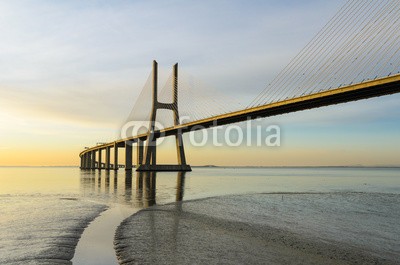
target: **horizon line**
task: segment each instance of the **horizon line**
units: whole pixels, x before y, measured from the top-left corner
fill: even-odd
[[[268,166],[251,166],[241,165],[237,166],[225,165],[192,165],[192,167],[201,168],[400,168],[400,165],[290,165],[286,166],[282,165]],[[27,167],[25,168],[34,167],[75,167],[79,168],[79,165],[0,165],[0,167]]]

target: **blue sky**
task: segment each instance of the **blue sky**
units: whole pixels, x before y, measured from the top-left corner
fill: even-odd
[[[0,125],[0,164],[77,164],[77,154],[82,148],[100,141],[111,141],[115,136],[119,126],[129,113],[149,74],[152,60],[156,59],[160,65],[168,68],[177,61],[182,69],[211,86],[220,93],[225,93],[241,101],[245,104],[255,97],[282,68],[297,54],[340,7],[345,1],[314,0],[310,1],[287,1],[4,1],[0,2]],[[280,124],[287,140],[283,141],[282,152],[295,152],[295,148],[307,145],[310,150],[316,150],[323,146],[332,150],[332,164],[344,163],[337,156],[336,150],[354,143],[359,153],[372,153],[367,160],[352,159],[352,164],[384,164],[385,159],[394,155],[399,147],[399,95],[387,97],[275,117],[264,121]],[[40,149],[44,155],[30,162],[17,162],[19,152],[33,153]],[[383,135],[383,145],[370,148],[371,141]],[[207,163],[206,159],[194,154],[192,164]],[[347,140],[336,143],[326,140],[340,135]],[[294,154],[292,159],[281,164],[297,164]],[[237,152],[232,152],[232,161],[237,161],[239,156]],[[387,164],[400,164],[398,160],[392,158]],[[8,158],[10,149],[14,151],[15,157]],[[374,150],[380,154],[374,161],[373,155]],[[315,161],[315,156],[309,154],[310,161]],[[285,159],[284,155],[276,155],[277,159]],[[55,148],[59,156],[53,156]],[[252,153],[250,148],[243,153]]]

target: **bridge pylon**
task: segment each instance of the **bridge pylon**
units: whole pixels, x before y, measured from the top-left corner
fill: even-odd
[[[173,103],[158,102],[158,64],[154,59],[153,64],[152,96],[152,107],[148,135],[143,157],[141,159],[138,154],[137,171],[191,171],[190,165],[187,165],[185,155],[182,136],[182,132],[178,130],[175,134],[175,138],[177,151],[177,159],[178,163],[173,165],[157,164],[156,159],[156,146],[157,137],[155,125],[156,122],[157,110],[164,109],[173,111],[174,125],[175,126],[179,125],[178,96],[178,63],[173,66],[172,90],[173,96]]]

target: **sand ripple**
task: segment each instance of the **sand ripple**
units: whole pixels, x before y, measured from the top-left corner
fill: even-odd
[[[219,197],[153,207],[143,210],[127,219],[118,227],[115,238],[115,247],[120,264],[333,264],[396,264],[400,257],[400,247],[398,239],[400,212],[400,196],[391,194],[351,193],[310,193],[308,194],[262,194]]]
[[[19,196],[3,196],[0,201],[0,237],[2,240],[0,243],[0,264],[73,264],[69,261],[73,258],[76,246],[83,231],[91,221],[107,208],[106,206],[72,197],[68,198],[55,196],[44,196],[36,194],[37,195]]]

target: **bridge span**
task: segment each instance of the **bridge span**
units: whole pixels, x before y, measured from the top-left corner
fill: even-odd
[[[248,120],[268,117],[309,109],[376,97],[398,93],[400,92],[400,74],[390,76],[330,90],[290,99],[220,115],[183,124],[178,124],[174,126],[163,129],[141,134],[112,142],[99,145],[85,150],[80,153],[82,169],[104,169],[108,170],[112,169],[117,170],[123,166],[117,167],[111,166],[118,165],[118,148],[125,148],[125,163],[124,168],[127,170],[132,170],[132,147],[135,143],[137,147],[137,153],[136,166],[140,171],[140,165],[144,165],[144,143],[149,142],[149,138],[153,137],[153,143],[158,138],[163,137],[181,135],[188,132],[210,128],[239,122]],[[190,170],[189,166],[185,164],[171,165],[159,165],[151,163],[143,167],[142,170],[177,171],[181,170],[184,171]],[[111,149],[114,149],[114,163],[112,164],[110,160]],[[102,165],[101,158],[103,149],[106,153],[106,159]],[[96,163],[96,153],[99,155]],[[184,143],[180,143],[182,147]]]

